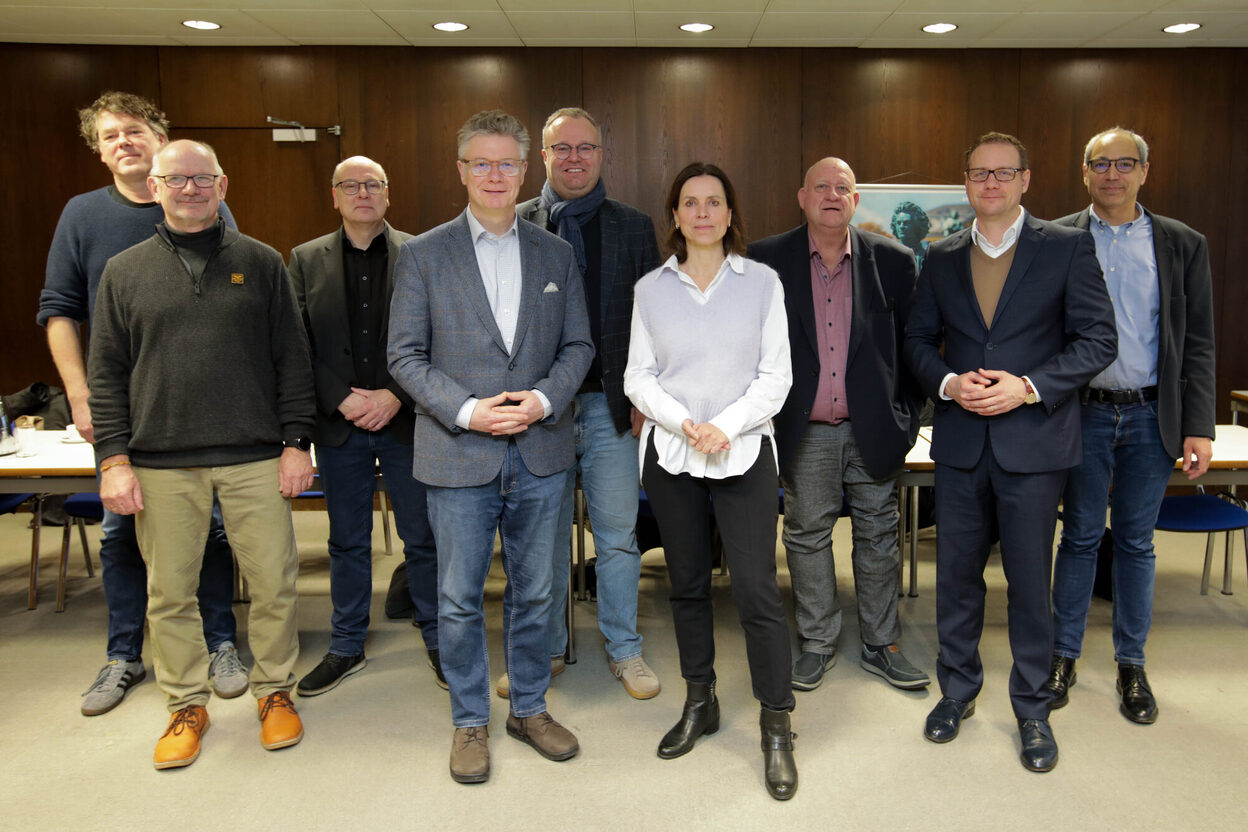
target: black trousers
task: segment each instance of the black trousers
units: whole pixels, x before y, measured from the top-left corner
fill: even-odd
[[[659,528],[671,585],[670,597],[683,679],[699,684],[715,681],[714,662],[715,657],[713,610],[711,595],[712,562],[710,524],[712,510],[720,530],[731,577],[732,596],[744,631],[754,696],[764,707],[790,711],[795,704],[790,682],[790,639],[776,575],[776,529],[778,514],[778,478],[770,441],[764,438],[757,460],[745,474],[722,479],[700,478],[688,474],[672,475],[659,465],[652,438],[647,444],[642,479]]]
[[[939,464],[935,466],[937,538],[937,625],[940,648],[937,666],[938,681],[944,696],[966,701],[977,697],[983,682],[983,667],[978,648],[984,622],[986,586],[983,575],[996,530],[1000,533],[1002,566],[1007,581],[1008,631],[1013,661],[1008,687],[1015,716],[1021,719],[1048,719],[1050,695],[1046,688],[1053,648],[1050,594],[1053,543],[1059,502],[1068,470],[1023,474],[1007,472],[998,465],[989,447],[985,447],[982,458],[974,468],[963,470]]]

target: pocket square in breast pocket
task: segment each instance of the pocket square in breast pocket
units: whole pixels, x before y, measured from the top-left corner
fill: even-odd
[[[543,288],[543,293],[556,293],[560,291],[558,287],[555,282],[551,281]]]

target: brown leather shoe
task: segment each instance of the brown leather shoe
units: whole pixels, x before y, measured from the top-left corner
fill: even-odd
[[[303,725],[287,691],[278,691],[258,700],[259,717],[262,724],[260,736],[263,747],[268,750],[275,750],[295,745],[303,739]]]
[[[209,728],[209,718],[205,707],[196,705],[189,705],[173,713],[167,729],[156,745],[154,756],[154,765],[157,770],[188,766],[196,760],[200,752],[202,735]]]
[[[532,746],[539,754],[553,761],[564,761],[576,755],[579,750],[579,744],[574,735],[552,718],[548,711],[525,719],[510,714],[506,724],[507,734]]]
[[[467,784],[484,782],[488,779],[490,767],[488,744],[488,726],[456,728],[454,732],[450,760],[450,771],[453,781]]]

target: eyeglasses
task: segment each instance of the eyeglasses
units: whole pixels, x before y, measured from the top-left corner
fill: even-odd
[[[476,177],[486,177],[493,168],[497,168],[499,173],[505,177],[514,177],[520,174],[524,163],[520,160],[506,159],[494,161],[479,158],[470,160],[466,159],[459,159],[460,163],[464,164],[472,175]]]
[[[828,183],[822,182],[813,186],[812,189],[815,193],[822,196],[827,194],[831,191],[834,191],[836,195],[841,197],[848,196],[854,191],[850,186],[843,184],[838,184],[834,186]]]
[[[180,175],[153,175],[153,177],[162,180],[167,187],[176,190],[184,189],[188,182],[193,181],[197,188],[210,188],[221,175],[213,174],[199,174],[194,176]]]
[[[1141,161],[1137,158],[1131,157],[1123,157],[1115,159],[1107,159],[1101,158],[1090,160],[1086,162],[1088,169],[1098,174],[1104,174],[1110,169],[1111,165],[1120,173],[1128,173],[1134,170],[1136,166]]]
[[[354,180],[343,180],[334,184],[334,187],[340,190],[344,195],[356,195],[363,186],[369,194],[376,195],[382,193],[387,184],[384,180],[371,179],[362,182]]]
[[[601,149],[601,145],[594,144],[586,142],[574,146],[566,143],[559,143],[546,147],[560,160],[566,160],[571,157],[574,149],[578,158],[586,159],[591,157],[594,152]]]
[[[994,177],[998,182],[1003,183],[1013,181],[1022,169],[1009,167],[992,169],[977,168],[965,170],[965,174],[969,181],[979,183],[986,182],[990,175]]]

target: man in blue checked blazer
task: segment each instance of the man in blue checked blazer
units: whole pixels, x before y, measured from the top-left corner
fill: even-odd
[[[496,110],[474,114],[458,134],[458,169],[468,196],[469,208],[457,218],[402,245],[396,265],[388,353],[390,374],[415,400],[414,476],[427,485],[429,514],[438,549],[440,658],[451,696],[454,735],[449,768],[456,782],[475,783],[488,779],[489,671],[482,600],[496,533],[501,535],[503,564],[509,580],[504,602],[504,649],[512,686],[507,731],[551,760],[568,760],[580,750],[575,737],[548,714],[544,697],[550,677],[546,624],[551,602],[551,557],[565,472],[574,459],[570,405],[594,356],[582,283],[570,245],[516,216],[515,203],[526,169],[529,134],[515,117]]]

